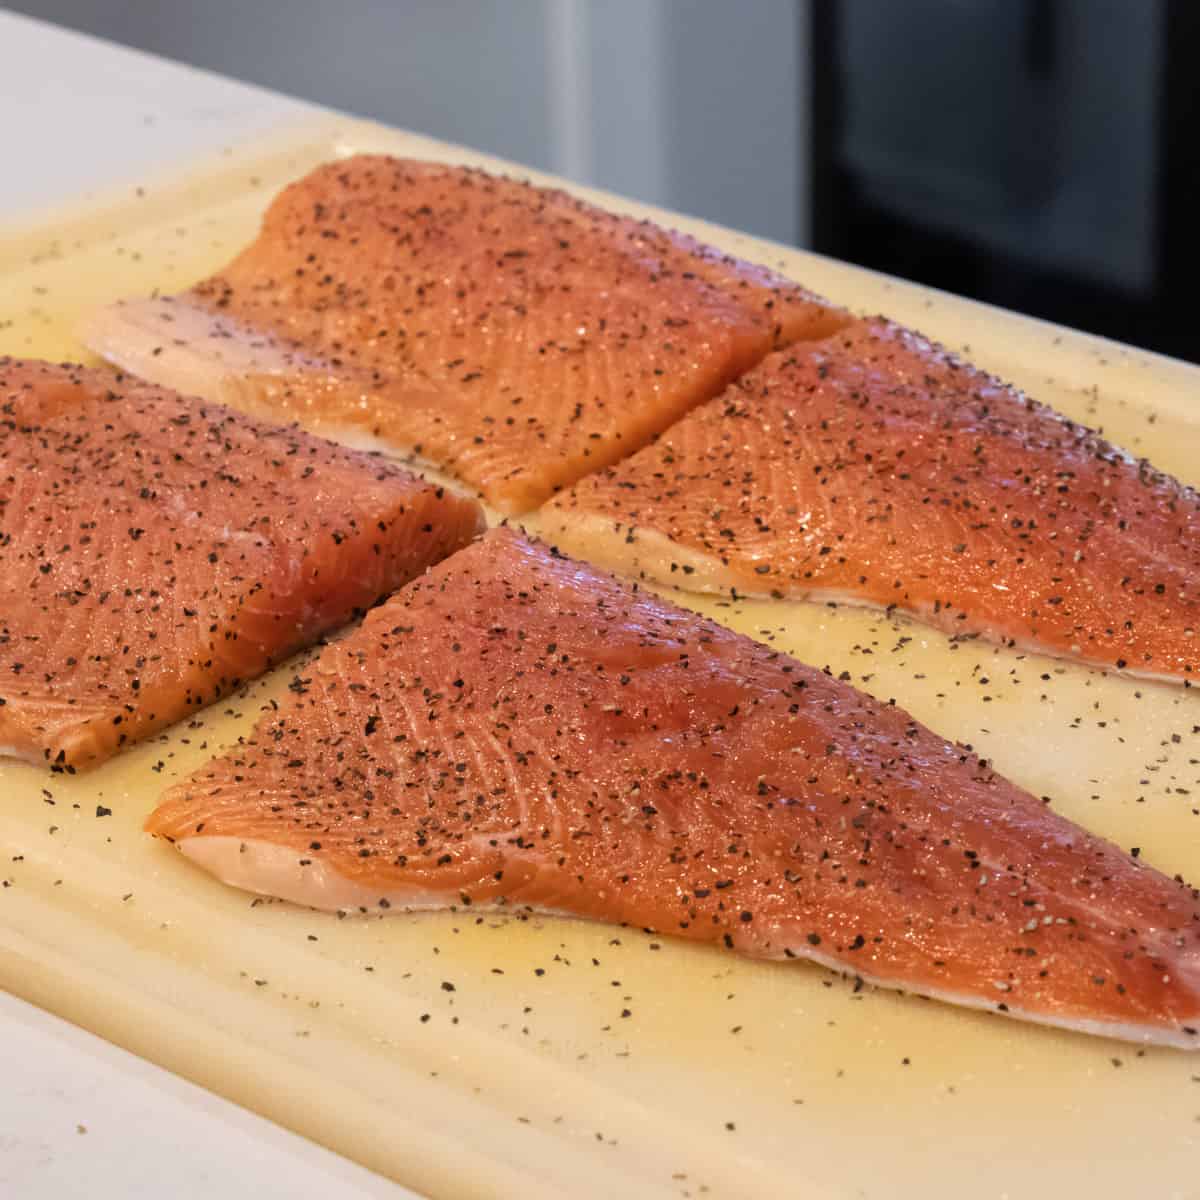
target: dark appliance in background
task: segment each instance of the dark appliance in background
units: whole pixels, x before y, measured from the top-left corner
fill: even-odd
[[[1200,361],[1200,314],[1196,314],[1200,243],[1200,0],[814,0],[810,47],[813,57],[813,249],[872,268],[1193,361]]]

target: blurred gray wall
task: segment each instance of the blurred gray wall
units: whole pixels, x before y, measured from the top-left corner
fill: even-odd
[[[344,0],[207,0],[189,4],[152,0],[9,0],[11,9],[346,111],[444,138],[791,244],[807,241],[807,0]]]

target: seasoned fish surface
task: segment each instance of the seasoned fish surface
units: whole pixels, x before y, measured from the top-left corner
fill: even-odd
[[[179,297],[125,303],[96,316],[84,334],[92,349],[147,378],[339,436],[366,437],[456,475],[506,514],[531,509],[565,484],[632,451],[779,345],[832,332],[849,317],[783,278],[657,226],[606,212],[566,195],[471,169],[377,156],[360,156],[323,166],[281,193],[268,211],[259,238],[221,272]]]
[[[100,762],[124,746],[212,701],[361,611],[472,538],[482,526],[478,505],[427,484],[397,467],[296,430],[268,425],[217,405],[190,400],[106,371],[0,358],[0,752],[70,770]]]
[[[671,427],[656,443],[606,472],[589,477],[548,506],[540,529],[566,549],[624,572],[698,591],[847,601],[903,611],[953,634],[980,634],[997,641],[1154,678],[1188,680],[1200,677],[1200,500],[1195,491],[904,329],[879,319],[857,322],[824,341],[797,345],[769,357],[716,398]]]
[[[636,925],[768,958],[806,958],[883,985],[1096,1033],[1191,1047],[1200,1041],[1200,905],[1197,893],[1069,822],[903,712],[747,638],[499,528],[399,592],[305,669],[284,706],[262,718],[251,739],[168,791],[146,826],[229,883],[318,907],[371,910],[457,906],[531,909]]]

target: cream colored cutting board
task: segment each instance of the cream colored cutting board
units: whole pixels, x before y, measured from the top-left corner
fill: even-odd
[[[441,1197],[988,1197],[1073,1196],[1200,1197],[1200,1057],[1054,1032],[855,985],[811,966],[763,964],[610,926],[443,915],[340,920],[226,890],[138,831],[161,788],[246,732],[263,704],[291,678],[287,667],[243,695],[86,776],[67,778],[19,764],[0,765],[0,985],[430,1195]],[[940,733],[972,744],[1018,782],[1168,872],[1200,880],[1200,691],[1132,682],[972,643],[956,645],[923,628],[843,608],[685,601],[908,708]],[[0,229],[0,353],[79,358],[70,328],[87,307],[127,294],[179,289],[218,266],[252,235],[264,205],[281,184],[331,156],[369,149],[488,164],[480,155],[360,123],[299,128],[281,142],[245,150],[32,231]],[[862,311],[884,311],[929,333],[1193,484],[1200,484],[1200,370],[682,219],[678,224]]]

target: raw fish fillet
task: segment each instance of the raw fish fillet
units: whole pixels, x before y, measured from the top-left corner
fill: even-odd
[[[952,634],[969,634],[1148,677],[1189,681],[1200,676],[1200,500],[1195,491],[901,327],[880,319],[857,322],[827,339],[773,354],[718,397],[674,425],[652,446],[556,498],[540,517],[542,534],[567,549],[619,571],[696,591],[840,601],[900,610]]]
[[[908,715],[775,651],[500,527],[405,588],[303,670],[284,706],[262,718],[250,739],[167,792],[146,826],[229,884],[327,909],[525,908],[621,923],[720,944],[754,957],[808,959],[882,985],[1092,1033],[1188,1047],[1200,1044],[1200,894],[1080,829]]]
[[[459,477],[505,514],[528,510],[580,476],[628,454],[777,347],[803,337],[821,337],[846,323],[848,316],[767,269],[738,261],[677,233],[597,209],[567,195],[469,169],[379,156],[361,156],[323,166],[281,193],[267,213],[259,238],[218,274],[178,297],[125,302],[94,316],[82,334],[94,351],[145,378],[339,437],[368,438]]]
[[[298,431],[262,423],[223,407],[190,400],[107,371],[0,358],[0,752],[69,771],[95,763],[229,691],[367,607],[471,539],[482,526],[479,506],[416,479],[399,467]]]

